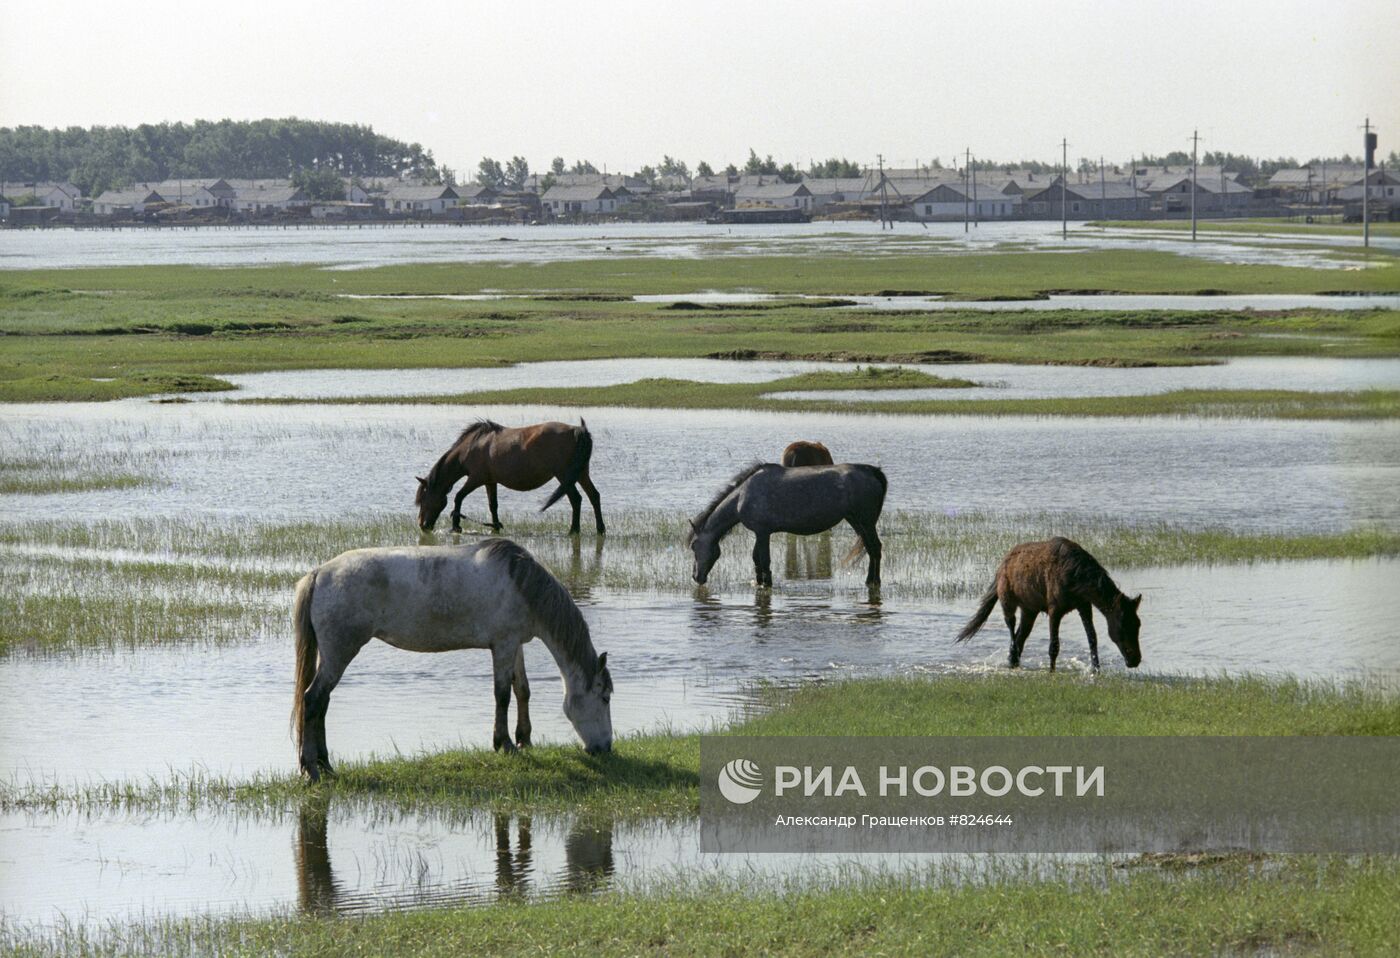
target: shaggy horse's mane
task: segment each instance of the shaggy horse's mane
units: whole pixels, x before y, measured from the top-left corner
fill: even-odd
[[[505,563],[510,579],[528,606],[569,660],[580,667],[584,675],[590,678],[598,672],[598,656],[592,643],[588,625],[567,589],[521,546],[504,538],[488,538],[476,547],[477,554],[491,561]]]
[[[687,539],[687,544],[694,541],[697,530],[703,527],[720,503],[757,472],[762,469],[773,464],[760,462],[756,462],[737,473],[712,499],[702,511],[692,520]]]
[[[480,419],[468,426],[462,431],[454,445],[464,441],[479,434],[492,433],[498,433],[504,429],[503,425],[488,419]]]

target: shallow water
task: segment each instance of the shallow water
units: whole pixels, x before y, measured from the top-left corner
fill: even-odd
[[[1183,389],[1289,389],[1315,391],[1340,391],[1374,388],[1400,389],[1400,358],[1360,359],[1245,357],[1205,365],[1126,368],[995,363],[893,364],[943,377],[967,379],[980,385],[972,389],[835,391],[775,393],[781,397],[838,399],[848,401],[910,398],[911,391],[927,398],[968,399],[1055,398],[1148,394]],[[645,358],[524,363],[492,368],[357,370],[307,370],[222,376],[239,388],[237,393],[189,394],[194,401],[223,402],[229,399],[387,397],[441,395],[515,388],[617,385],[656,377],[715,383],[759,383],[813,371],[852,371],[871,364],[780,360],[669,359]]]
[[[958,310],[994,311],[1106,310],[1121,311],[1151,310],[1202,311],[1281,310],[1304,309],[1337,310],[1400,309],[1400,295],[1337,296],[1298,294],[1217,295],[1108,294],[1104,295],[1055,295],[1033,300],[958,300],[935,296],[899,296],[843,295],[838,298],[854,305],[842,307],[887,311],[935,311]],[[789,298],[773,294],[707,291],[693,294],[666,294],[633,296],[634,301],[663,303],[686,302],[721,305],[779,301]],[[468,296],[425,296],[421,298],[472,299]],[[793,299],[819,299],[823,297],[797,297]]]
[[[791,682],[865,674],[903,674],[1003,667],[1008,642],[998,618],[970,643],[952,642],[976,605],[973,594],[949,599],[889,597],[873,600],[860,584],[858,568],[808,580],[776,544],[772,593],[743,584],[752,575],[746,550],[735,547],[722,558],[717,587],[680,595],[574,587],[600,651],[608,651],[616,685],[612,718],[618,735],[659,729],[702,730],[724,721],[746,701],[746,686],[758,679]],[[8,657],[0,667],[0,776],[22,782],[131,780],[198,768],[242,778],[258,771],[291,771],[295,764],[286,726],[291,702],[292,638],[282,619],[229,644],[185,643],[127,651]],[[1143,674],[1258,673],[1328,679],[1400,671],[1400,653],[1388,626],[1400,613],[1400,559],[1129,569],[1116,576],[1125,591],[1143,593]],[[490,656],[476,650],[433,656],[406,653],[376,642],[363,649],[332,696],[327,735],[336,760],[489,744],[493,715]],[[526,648],[536,741],[575,741],[561,710],[561,681],[546,648],[535,642]],[[1079,623],[1065,621],[1060,666],[1086,669],[1089,656]],[[1045,667],[1046,627],[1042,621],[1027,645],[1023,663],[1029,670]],[[1100,653],[1106,669],[1124,668],[1099,619]],[[677,549],[677,572],[683,576],[687,562]],[[900,556],[892,550],[887,563],[896,572]],[[607,549],[585,563],[607,563]]]
[[[0,231],[0,270],[184,264],[224,267],[281,264],[319,264],[346,270],[398,263],[451,262],[540,262],[636,256],[675,258],[766,255],[891,255],[904,254],[1124,248],[1167,251],[1218,262],[1279,264],[1319,269],[1364,268],[1368,261],[1353,255],[1338,259],[1331,252],[1356,253],[1360,237],[1271,235],[1266,238],[1205,233],[1197,242],[1169,233],[1101,229],[1076,225],[1067,241],[1060,238],[1060,223],[1029,221],[984,224],[965,232],[961,223],[901,224],[891,233],[875,223],[821,223],[715,227],[701,223],[457,227],[453,226],[154,229],[12,230]],[[1382,250],[1400,250],[1400,239],[1373,236],[1372,244]]]
[[[247,518],[267,522],[312,521],[402,508],[405,522],[412,521],[415,480],[446,450],[463,426],[483,414],[507,423],[586,417],[595,437],[592,473],[605,507],[693,514],[734,471],[755,460],[772,461],[794,439],[820,439],[839,460],[881,464],[891,480],[886,510],[931,512],[1048,512],[1252,531],[1336,531],[1368,523],[1400,528],[1400,422],[1305,422],[1258,420],[878,416],[869,414],[449,406],[257,406],[135,403],[9,405],[0,424],[0,443],[17,456],[63,455],[67,450],[120,450],[131,458],[149,451],[154,485],[80,494],[0,495],[0,510],[8,519]],[[502,519],[535,511],[546,493],[501,492]],[[479,493],[466,503],[473,521],[486,510]],[[553,514],[564,527],[563,506]]]

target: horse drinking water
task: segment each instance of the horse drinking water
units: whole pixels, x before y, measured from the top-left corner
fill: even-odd
[[[594,443],[584,420],[575,428],[559,421],[509,429],[489,420],[481,420],[464,429],[452,447],[439,458],[426,477],[419,477],[415,503],[418,507],[420,529],[431,531],[447,502],[448,493],[461,478],[467,479],[455,498],[451,519],[453,532],[461,532],[461,510],[464,499],[476,489],[485,485],[493,530],[501,530],[497,509],[497,485],[522,492],[535,489],[555,478],[561,483],[541,507],[542,512],[566,495],[572,506],[570,535],[580,532],[581,497],[576,486],[581,486],[590,501],[598,534],[605,533],[599,494],[587,473]]]
[[[1141,660],[1139,643],[1140,621],[1137,612],[1142,596],[1130,598],[1121,592],[1103,567],[1077,543],[1059,536],[1048,541],[1024,543],[1012,548],[999,566],[994,583],[984,595],[978,611],[958,635],[957,642],[968,640],[981,629],[999,599],[1010,636],[1009,667],[1017,668],[1024,645],[1039,613],[1048,613],[1050,633],[1049,653],[1050,671],[1054,671],[1059,649],[1059,627],[1061,619],[1071,611],[1079,612],[1087,637],[1094,670],[1100,667],[1092,610],[1097,607],[1107,620],[1109,637],[1121,652],[1128,668],[1136,668]],[[1021,609],[1020,626],[1016,625],[1016,610]]]
[[[295,692],[292,722],[302,769],[314,782],[322,770],[330,771],[325,722],[329,698],[351,660],[373,637],[407,651],[434,652],[473,648],[491,649],[494,666],[495,719],[492,747],[512,752],[516,746],[507,733],[507,714],[512,688],[517,700],[517,742],[529,745],[528,684],[524,669],[523,645],[538,636],[553,655],[565,683],[564,711],[589,753],[610,750],[613,739],[609,705],[613,688],[605,654],[596,654],[587,624],[567,590],[524,549],[505,539],[492,539],[460,547],[415,547],[364,549],[345,552],[304,576],[297,584],[292,612],[296,638]]]
[[[867,585],[880,584],[881,545],[876,528],[887,489],[887,480],[881,468],[863,463],[789,468],[771,463],[759,463],[736,475],[692,522],[687,542],[695,556],[693,578],[702,585],[721,553],[719,542],[735,525],[742,524],[756,535],[753,557],[758,585],[772,586],[769,539],[774,531],[813,536],[846,520],[861,539],[847,558],[852,560],[864,550],[869,556]]]

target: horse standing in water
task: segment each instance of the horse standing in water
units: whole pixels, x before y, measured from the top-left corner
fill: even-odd
[[[528,684],[524,669],[523,645],[538,635],[552,654],[565,682],[564,711],[589,753],[610,751],[613,735],[609,708],[613,686],[604,655],[596,654],[586,622],[566,589],[525,550],[509,540],[492,538],[466,546],[362,549],[344,552],[299,580],[292,609],[296,638],[295,691],[292,722],[302,770],[315,782],[322,771],[330,772],[325,723],[329,697],[356,654],[374,637],[407,651],[434,652],[473,648],[490,649],[493,657],[495,702],[494,749],[516,750],[507,732],[507,712],[513,688],[517,702],[517,742],[529,745]]]
[[[781,459],[781,465],[785,467],[794,467],[828,465],[834,464],[831,454],[825,445],[819,442],[798,440],[790,444],[784,449]]]
[[[493,530],[501,530],[497,507],[497,485],[520,491],[535,490],[553,478],[561,483],[540,509],[544,511],[566,495],[572,506],[570,534],[580,533],[581,498],[577,486],[581,486],[590,500],[598,534],[605,534],[599,494],[587,473],[594,443],[583,419],[577,428],[558,421],[510,429],[489,420],[481,420],[466,428],[447,452],[434,464],[427,477],[419,477],[415,503],[418,507],[420,529],[431,531],[447,502],[448,493],[462,477],[467,479],[457,494],[451,516],[453,532],[461,532],[461,510],[464,499],[474,490],[485,485]]]
[[[876,528],[887,489],[887,479],[880,468],[863,463],[789,468],[771,463],[757,464],[736,475],[692,522],[687,542],[695,555],[694,581],[703,585],[721,553],[719,542],[735,525],[742,524],[756,535],[753,556],[758,586],[772,586],[769,539],[774,531],[810,535],[826,531],[845,519],[861,539],[846,559],[852,560],[864,550],[869,555],[867,586],[880,584],[881,545]]]
[[[1049,653],[1050,669],[1053,673],[1059,650],[1059,627],[1061,619],[1072,610],[1079,613],[1086,632],[1094,671],[1100,668],[1092,608],[1098,608],[1107,621],[1110,638],[1122,654],[1127,667],[1136,668],[1142,659],[1139,644],[1140,622],[1137,612],[1142,596],[1130,598],[1120,591],[1103,567],[1077,543],[1059,536],[1048,541],[1024,543],[1012,548],[999,566],[993,586],[985,593],[978,611],[958,635],[957,642],[968,640],[983,626],[999,599],[1011,637],[1009,666],[1016,669],[1025,643],[1039,613],[1048,613],[1050,633]],[[1016,625],[1016,610],[1021,609],[1020,626]]]

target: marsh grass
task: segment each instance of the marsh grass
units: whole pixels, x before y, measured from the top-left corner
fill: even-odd
[[[1137,869],[1120,880],[1105,881],[1096,866],[1070,867],[1039,877],[930,885],[917,877],[883,876],[815,888],[753,889],[717,882],[705,887],[637,894],[615,891],[538,902],[516,901],[485,908],[458,907],[339,919],[283,913],[265,917],[157,919],[94,930],[78,923],[30,934],[10,923],[0,924],[0,947],[23,958],[81,953],[92,956],[247,954],[324,955],[667,955],[728,956],[889,955],[1094,955],[1098,956],[1395,954],[1400,947],[1400,898],[1394,895],[1400,867],[1393,859],[1301,856],[1263,863],[1234,859],[1184,874]]]
[[[292,585],[308,569],[348,549],[392,545],[450,545],[479,540],[481,533],[421,535],[407,515],[386,515],[319,523],[149,519],[78,524],[58,520],[0,524],[0,653],[148,646],[176,642],[233,642],[266,629],[283,629]],[[971,513],[952,515],[892,511],[880,524],[887,552],[882,595],[893,600],[958,599],[982,592],[1004,553],[1017,542],[1063,535],[1076,539],[1113,570],[1153,566],[1317,559],[1352,559],[1400,555],[1400,533],[1372,527],[1320,534],[1248,533],[1156,523],[1128,524],[1065,514]],[[585,604],[607,593],[694,593],[684,516],[653,511],[612,512],[607,537],[562,535],[557,517],[504,513],[505,534],[530,549]],[[821,573],[836,591],[863,589],[861,563],[845,566],[839,561],[856,540],[844,526],[829,536],[774,540],[774,557],[781,573],[791,561]],[[750,587],[752,534],[740,528],[727,539],[708,588],[715,593]]]
[[[154,473],[155,461],[161,457],[119,452],[108,453],[71,450],[40,438],[26,436],[24,444],[27,453],[22,456],[0,454],[0,494],[34,495],[134,488],[156,484],[158,480]]]

